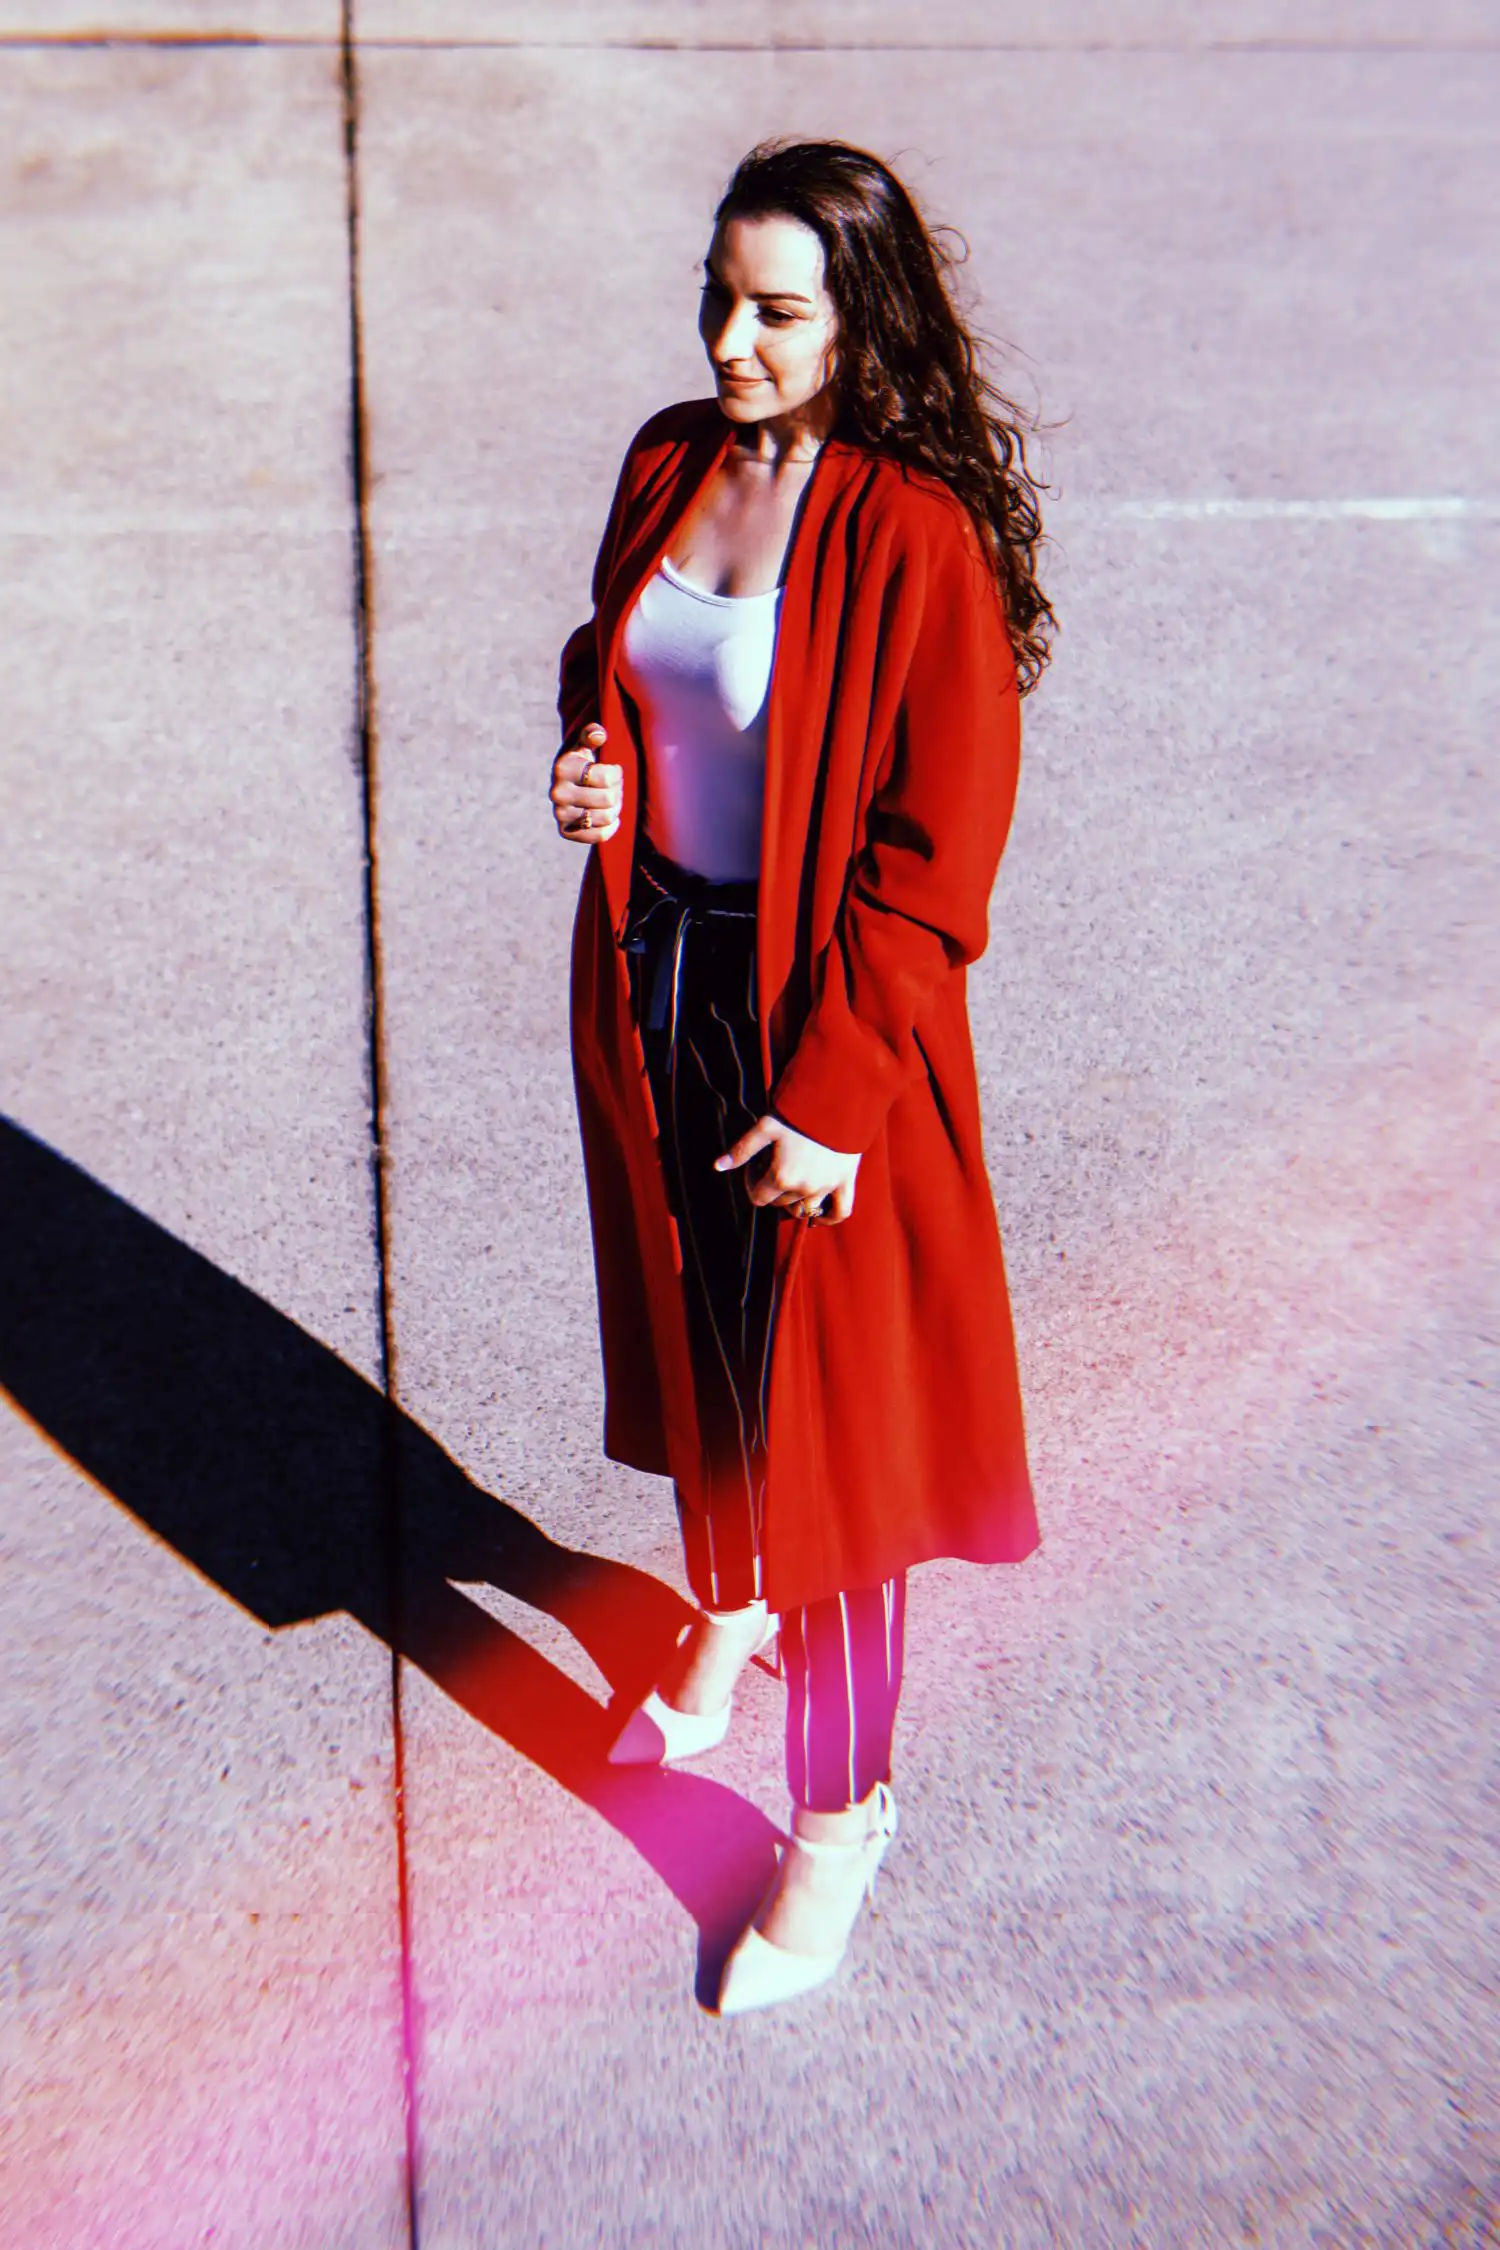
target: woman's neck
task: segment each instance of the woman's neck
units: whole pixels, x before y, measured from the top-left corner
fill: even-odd
[[[807,406],[790,415],[773,417],[741,428],[735,434],[734,451],[739,461],[767,468],[776,473],[783,469],[811,466],[833,428],[837,410],[830,386],[818,394]]]

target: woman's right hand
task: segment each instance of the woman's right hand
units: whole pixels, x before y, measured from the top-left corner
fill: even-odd
[[[620,825],[623,797],[623,770],[617,766],[597,764],[598,754],[607,744],[606,730],[595,722],[583,728],[574,743],[560,750],[553,762],[550,798],[558,831],[566,840],[596,845],[612,838]]]

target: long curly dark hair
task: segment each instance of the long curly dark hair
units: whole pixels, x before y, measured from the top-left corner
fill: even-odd
[[[816,232],[824,248],[826,285],[837,309],[841,434],[937,477],[967,505],[980,531],[1004,600],[1023,695],[1035,686],[1048,660],[1056,619],[1035,572],[1042,531],[1038,493],[1045,489],[1026,463],[1026,436],[1037,428],[983,373],[978,345],[956,308],[948,281],[955,259],[924,221],[905,186],[882,160],[838,140],[761,143],[739,163],[717,208],[716,220],[789,215]]]

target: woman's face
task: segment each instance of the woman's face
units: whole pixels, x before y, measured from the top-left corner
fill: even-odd
[[[785,214],[759,217],[730,217],[716,229],[707,258],[698,327],[715,375],[722,412],[734,423],[751,424],[799,414],[830,386],[838,317],[824,282],[824,252],[816,232]]]

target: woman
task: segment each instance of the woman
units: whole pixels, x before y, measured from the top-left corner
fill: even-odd
[[[964,973],[986,944],[988,902],[1012,810],[1018,768],[1018,695],[1041,671],[1051,613],[1032,572],[1040,527],[1016,416],[984,381],[945,287],[943,259],[900,182],[879,160],[834,141],[758,148],[738,168],[717,211],[699,314],[717,397],[656,415],[629,448],[595,569],[593,617],[565,646],[551,799],[561,835],[589,849],[573,941],[573,1048],[599,1289],[609,1457],[674,1478],[689,1580],[702,1612],[610,1753],[619,1762],[679,1760],[723,1740],[737,1674],[779,1626],[788,1692],[789,1842],[769,1892],[725,1969],[721,2013],[779,2001],[832,1975],[895,1824],[889,1756],[902,1667],[905,1571],[932,1556],[1019,1561],[1037,1544],[1000,1242],[983,1157]]]

